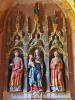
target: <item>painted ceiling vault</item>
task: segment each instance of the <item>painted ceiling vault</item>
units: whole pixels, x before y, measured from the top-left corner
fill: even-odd
[[[53,3],[60,2],[60,5],[65,4],[66,7],[67,5],[68,9],[67,7],[68,11],[73,10],[74,13],[75,11],[75,1],[73,0],[28,0],[30,1],[24,0],[0,0],[0,20],[2,15],[3,16],[7,10],[18,3],[21,3],[19,4],[24,3],[22,4],[27,3],[33,3],[37,1],[41,1],[43,3],[48,3],[55,2]]]
[[[11,7],[12,4],[16,4],[18,1],[19,3],[32,3],[36,1],[40,1],[44,3],[48,3],[49,2],[50,3],[50,2],[56,2],[57,1],[58,2],[58,1],[65,2],[65,3],[68,3],[72,8],[74,10],[75,13],[75,1],[74,0],[29,0],[28,2],[27,0],[0,0],[0,16],[1,16],[1,14],[3,14],[4,11]],[[16,2],[15,1],[16,1]],[[23,2],[22,2],[23,1]],[[15,3],[14,3],[15,2]]]
[[[2,25],[4,24],[4,20],[6,16],[7,11],[13,6],[14,6],[18,3],[22,4],[20,3],[24,4],[22,3],[33,3],[37,1],[39,1],[43,3],[44,4],[45,3],[49,3],[53,2],[57,4],[59,7],[60,8],[61,8],[63,12],[67,12],[64,14],[68,16],[70,17],[70,16],[75,19],[75,0],[0,0],[0,34],[2,31]],[[74,19],[73,22],[74,24]],[[73,26],[74,26],[74,25],[73,24]]]

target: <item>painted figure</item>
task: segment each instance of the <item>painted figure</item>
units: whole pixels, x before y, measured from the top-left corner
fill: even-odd
[[[42,89],[42,78],[43,70],[43,66],[42,61],[39,54],[39,50],[37,49],[35,49],[34,54],[34,62],[36,70],[35,73],[35,79],[38,90],[41,91]]]
[[[10,65],[10,66],[12,70],[10,80],[9,87],[10,85],[10,91],[14,91],[12,92],[19,91],[23,91],[21,90],[22,82],[23,68],[24,67],[22,58],[20,57],[19,56],[19,52],[20,51],[16,50],[14,52],[14,57],[11,64]]]
[[[24,47],[23,46],[23,44],[21,40],[20,41],[20,36],[18,35],[15,36],[15,41],[14,46]]]
[[[59,91],[63,91],[64,89],[63,75],[62,73],[63,69],[63,64],[62,60],[59,55],[57,51],[55,51],[54,54],[54,59],[53,57],[50,64],[51,74],[51,90],[54,92]]]
[[[30,53],[29,58],[28,66],[29,70],[28,76],[29,82],[29,91],[33,91],[38,89],[37,88],[36,83],[34,78],[35,72],[36,71],[35,68],[33,58],[31,54]]]

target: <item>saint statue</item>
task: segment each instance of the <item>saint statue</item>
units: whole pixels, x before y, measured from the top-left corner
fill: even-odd
[[[42,58],[41,53],[41,51],[39,49],[35,48],[33,52],[33,54],[29,54],[28,61],[28,91],[46,91],[46,79],[45,72],[46,70],[45,69],[44,58]],[[45,83],[45,84],[44,85],[44,83]]]
[[[18,35],[15,36],[15,41],[14,46],[24,47],[23,46],[23,44],[21,40],[20,41],[20,36]]]
[[[17,33],[14,38],[13,36],[13,38],[8,44],[10,48],[15,47],[22,47],[23,49],[23,41],[22,43],[21,38]]]
[[[51,72],[50,76],[51,82],[51,91],[55,92],[58,91],[64,91],[64,86],[63,75],[62,71],[63,73],[63,62],[57,51],[54,51],[54,58],[51,59],[50,66]]]
[[[56,35],[55,35],[51,42],[50,46],[51,48],[58,47],[63,48],[63,46],[60,40],[59,41],[59,37]]]
[[[40,34],[35,34],[35,38],[32,39],[30,45],[30,47],[38,45],[44,47],[44,45],[41,39],[40,38]]]
[[[34,77],[35,73],[35,70],[36,72],[34,62],[32,55],[33,54],[29,54],[29,58],[28,67],[29,71],[28,75],[29,83],[29,91],[31,91],[31,92],[35,90],[37,90],[36,82],[35,79],[35,75]]]
[[[12,63],[10,63],[11,74],[10,79],[9,85],[10,91],[11,92],[12,91],[13,92],[18,91],[22,91],[21,86],[22,86],[22,82],[23,68],[24,66],[23,61],[21,57],[19,57],[19,52],[20,51],[16,50],[14,52],[14,58],[12,59]]]
[[[42,80],[43,70],[43,66],[42,59],[40,57],[39,50],[37,49],[35,49],[34,54],[34,62],[36,70],[35,73],[35,79],[37,87],[39,91],[42,91]]]

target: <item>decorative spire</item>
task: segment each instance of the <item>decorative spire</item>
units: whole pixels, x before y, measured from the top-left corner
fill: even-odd
[[[56,18],[57,20],[56,16],[51,16],[51,18],[52,24],[56,24]]]
[[[36,2],[34,8],[34,14],[37,16],[39,16],[40,11],[39,4],[40,3]]]
[[[58,25],[57,24],[53,24],[53,32],[56,32],[57,31],[57,27]]]
[[[16,32],[18,33],[20,29],[20,12],[18,10],[16,18]]]
[[[51,21],[53,25],[53,31],[56,32],[57,28],[57,18],[54,14],[54,16],[51,16]]]
[[[44,33],[47,33],[48,31],[48,16],[45,16],[45,21],[43,23],[43,27]]]
[[[28,16],[25,16],[25,20],[23,28],[24,32],[28,33]]]
[[[64,16],[63,19],[63,26],[62,31],[65,32],[66,32],[66,24]]]
[[[35,14],[34,19],[34,23],[37,24],[38,24],[39,20],[39,16],[40,12],[39,2],[36,2],[34,6],[34,16]]]

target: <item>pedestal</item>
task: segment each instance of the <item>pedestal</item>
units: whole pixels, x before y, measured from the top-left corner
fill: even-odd
[[[27,93],[29,92],[17,93],[11,93],[5,92],[4,91],[2,100],[48,100],[46,99],[51,100],[59,100],[57,99],[61,100],[65,100],[63,99],[68,100],[72,100],[71,97],[70,92],[59,93],[55,93],[45,92],[47,93],[40,92],[36,91],[38,92],[34,92],[30,93],[31,92]]]

